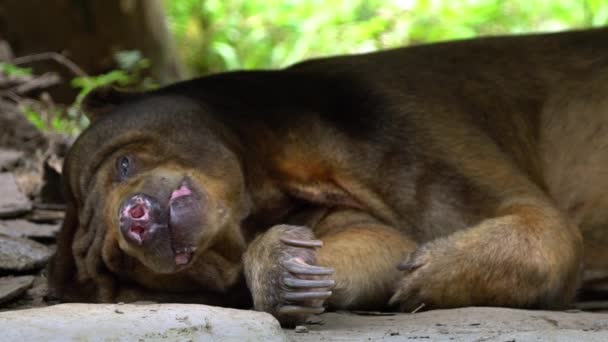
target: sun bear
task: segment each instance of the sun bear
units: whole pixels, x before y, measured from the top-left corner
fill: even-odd
[[[559,308],[569,304],[587,272],[608,269],[608,100],[608,28],[559,33],[487,38],[430,44],[365,54],[314,59],[279,70],[234,71],[210,75],[139,94],[101,88],[87,97],[82,108],[92,122],[72,146],[63,171],[69,205],[49,276],[52,291],[60,300],[102,302],[146,300],[200,303],[262,310],[272,314],[287,327],[329,309],[415,310],[476,305],[530,308]]]

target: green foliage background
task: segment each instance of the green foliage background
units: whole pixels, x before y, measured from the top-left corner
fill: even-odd
[[[242,68],[274,68],[288,65],[308,57],[345,53],[355,53],[411,44],[458,38],[467,38],[482,35],[539,31],[550,31],[604,25],[608,24],[608,0],[602,0],[412,0],[165,0],[169,25],[175,37],[178,49],[192,75]]]
[[[406,45],[477,36],[558,30],[608,25],[608,0],[350,0],[164,0],[169,28],[173,35],[178,52],[191,76],[237,69],[268,68],[283,67],[307,58],[346,53],[359,53]],[[27,118],[42,130],[76,134],[89,123],[79,110],[83,97],[96,87],[112,85],[141,90],[158,86],[144,73],[151,63],[138,51],[119,51],[115,57],[118,68],[105,74],[74,78],[70,84],[80,91],[73,104],[65,107],[47,106],[38,100],[30,99],[19,104]],[[32,70],[7,63],[0,63],[0,73],[10,77],[26,77],[32,75]]]

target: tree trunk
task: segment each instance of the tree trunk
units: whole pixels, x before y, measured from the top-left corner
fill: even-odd
[[[153,78],[162,84],[177,80],[181,77],[181,68],[176,56],[171,37],[168,31],[161,0],[46,0],[42,1],[28,0],[0,0],[0,38],[7,40],[13,49],[16,56],[20,56],[52,51],[63,53],[89,74],[96,74],[108,71],[116,67],[113,57],[116,52],[124,50],[138,50],[152,62],[150,73]],[[58,71],[57,64],[53,64],[53,70]],[[51,64],[46,62],[45,68],[49,68]]]

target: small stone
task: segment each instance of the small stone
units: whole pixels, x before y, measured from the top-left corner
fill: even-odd
[[[294,330],[294,332],[299,333],[308,333],[309,331],[309,329],[305,326],[296,326]]]
[[[0,148],[0,171],[5,170],[10,170],[16,166],[19,161],[23,158],[23,152],[11,149]]]
[[[34,281],[34,276],[19,276],[17,277],[4,277],[0,278],[0,304],[10,301],[24,294],[32,285]]]
[[[13,237],[26,237],[36,239],[41,239],[46,240],[55,238],[60,229],[60,224],[47,224],[33,223],[29,221],[21,219],[17,219],[15,220],[10,220],[0,221],[0,234],[2,234]]]
[[[37,242],[28,239],[12,237],[0,234],[0,271],[15,271],[19,272],[33,270],[41,268],[46,264],[52,253],[51,248]]]
[[[0,173],[0,189],[3,193],[0,197],[0,218],[6,218],[15,217],[28,212],[32,209],[32,204],[19,188],[12,173]]]

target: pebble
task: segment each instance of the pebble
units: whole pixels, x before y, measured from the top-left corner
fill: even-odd
[[[309,329],[305,326],[296,326],[294,330],[294,332],[299,333],[308,333],[309,331]]]

